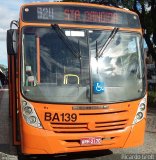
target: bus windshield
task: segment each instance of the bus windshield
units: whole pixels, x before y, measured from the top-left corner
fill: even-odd
[[[102,103],[108,103],[128,101],[143,97],[145,90],[145,83],[143,63],[143,57],[141,54],[141,36],[136,33],[131,33],[118,31],[101,54],[101,56],[97,56],[97,55],[110,36],[112,30],[101,30],[79,29],[65,28],[61,29],[62,35],[58,34],[54,27],[24,27],[22,37],[22,66],[21,78],[22,94],[28,99],[34,101],[52,103],[66,103],[79,104]]]

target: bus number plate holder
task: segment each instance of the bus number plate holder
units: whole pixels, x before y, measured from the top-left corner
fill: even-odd
[[[85,146],[89,145],[87,146],[92,145],[100,145],[102,142],[102,137],[84,137],[86,138],[81,138],[80,141],[81,146],[87,145]]]

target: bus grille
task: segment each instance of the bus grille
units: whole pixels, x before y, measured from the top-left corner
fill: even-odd
[[[56,133],[79,133],[96,132],[113,131],[124,129],[127,125],[128,121],[128,119],[125,119],[116,121],[98,122],[95,122],[94,127],[95,128],[90,129],[89,126],[89,122],[87,123],[51,123],[52,130]]]

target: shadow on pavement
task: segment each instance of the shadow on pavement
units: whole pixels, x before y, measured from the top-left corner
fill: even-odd
[[[95,158],[105,156],[112,154],[114,153],[110,150],[99,150],[97,151],[89,151],[85,152],[73,153],[68,154],[56,155],[45,155],[35,156],[35,155],[30,157],[28,156],[18,156],[18,160],[86,160],[90,158]]]

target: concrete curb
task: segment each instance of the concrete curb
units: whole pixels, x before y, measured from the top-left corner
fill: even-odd
[[[5,154],[5,153],[0,152],[0,160],[18,160],[17,156]]]

